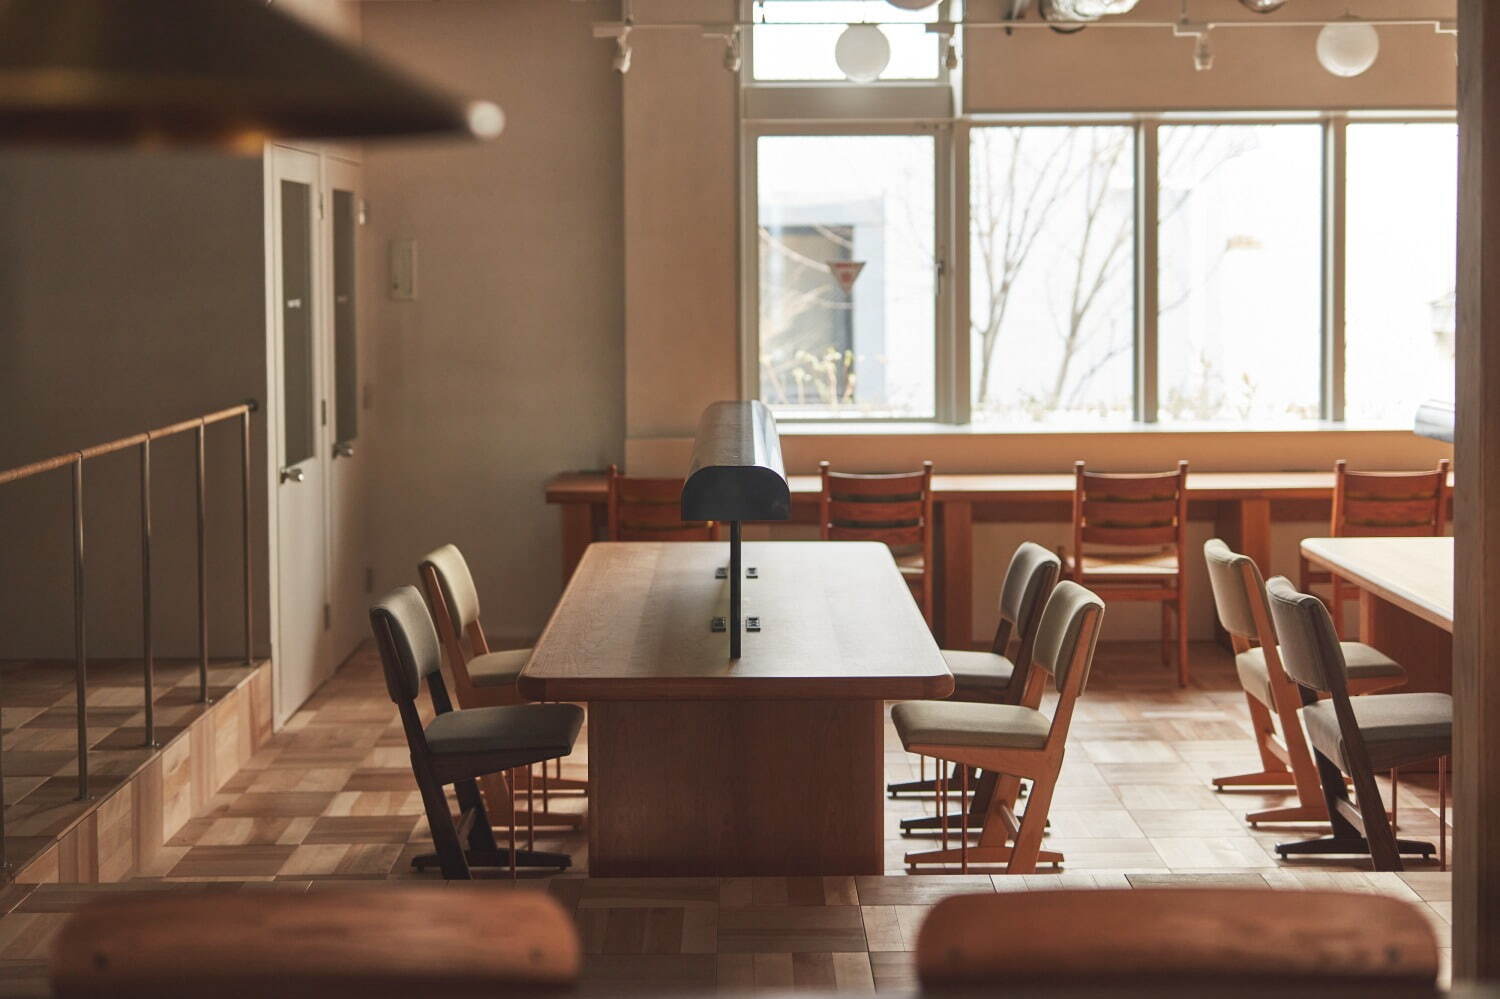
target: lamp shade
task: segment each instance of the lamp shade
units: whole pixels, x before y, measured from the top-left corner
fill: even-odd
[[[869,82],[878,78],[888,65],[891,52],[888,39],[878,26],[871,24],[851,24],[839,37],[835,46],[835,62],[849,79],[856,82]]]
[[[1319,62],[1329,73],[1343,77],[1358,76],[1370,68],[1378,57],[1380,46],[1379,35],[1374,26],[1354,20],[1342,20],[1325,25],[1319,32],[1316,44],[1316,52]]]
[[[462,101],[412,81],[403,74],[257,0],[0,0],[0,141],[102,143],[132,145],[209,145],[248,149],[274,138],[354,139],[405,136],[495,136],[503,125],[503,114],[494,103]]]

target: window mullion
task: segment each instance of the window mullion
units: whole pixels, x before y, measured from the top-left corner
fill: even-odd
[[[1321,414],[1323,419],[1341,422],[1345,420],[1346,217],[1347,115],[1330,116],[1325,125],[1323,208],[1323,293]]]
[[[1138,121],[1136,143],[1136,224],[1135,257],[1136,288],[1135,301],[1136,324],[1134,404],[1136,420],[1143,423],[1158,423],[1158,348],[1159,288],[1158,232],[1159,218],[1159,162],[1158,121],[1152,117]]]

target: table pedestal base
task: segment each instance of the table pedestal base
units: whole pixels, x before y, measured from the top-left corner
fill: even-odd
[[[588,708],[590,876],[603,877],[855,875],[883,872],[883,703],[877,700],[591,701]]]

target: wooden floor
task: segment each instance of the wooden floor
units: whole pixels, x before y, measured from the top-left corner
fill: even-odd
[[[1368,862],[1355,858],[1278,860],[1271,849],[1277,841],[1320,834],[1317,826],[1251,830],[1241,814],[1288,800],[1282,792],[1214,792],[1210,777],[1257,769],[1244,704],[1228,655],[1211,644],[1195,645],[1194,686],[1180,690],[1150,646],[1103,646],[1089,689],[1079,703],[1045,845],[1066,853],[1066,872],[1199,873],[1368,870]],[[206,815],[189,821],[168,844],[147,877],[246,880],[412,877],[410,857],[432,849],[399,723],[385,691],[373,649],[359,651],[216,795]],[[1401,782],[1399,819],[1403,836],[1435,838],[1437,801],[1432,782],[1410,777]],[[933,812],[931,800],[886,801],[886,873],[903,874],[903,853],[933,845],[932,839],[900,837],[899,818]],[[587,870],[587,832],[537,829],[536,846],[571,853],[577,873]],[[917,761],[904,753],[888,725],[886,767],[891,781],[917,776]],[[548,803],[553,811],[581,812],[581,794],[550,794]],[[587,767],[581,751],[563,765],[565,775],[583,777]],[[808,774],[809,807],[816,803],[818,774]],[[1412,870],[1436,870],[1435,865],[1412,860]]]
[[[1208,778],[1251,768],[1255,760],[1229,658],[1212,645],[1195,646],[1195,686],[1181,691],[1150,647],[1116,646],[1102,649],[1091,687],[1079,705],[1047,845],[1068,855],[1065,871],[1017,878],[983,873],[905,877],[900,856],[914,844],[896,834],[898,818],[932,809],[921,800],[887,802],[886,877],[614,880],[586,878],[586,834],[538,830],[537,847],[571,851],[576,870],[552,879],[486,880],[473,890],[548,890],[574,910],[587,949],[586,990],[601,994],[801,986],[860,991],[909,988],[915,930],[928,906],[948,894],[1080,885],[1121,888],[1174,884],[1229,884],[1340,888],[1396,894],[1424,907],[1448,948],[1450,875],[1420,864],[1402,875],[1374,875],[1361,860],[1278,862],[1269,849],[1279,838],[1314,834],[1317,830],[1251,831],[1239,814],[1283,799],[1279,794],[1215,794]],[[100,892],[143,890],[316,890],[419,877],[408,870],[411,856],[431,849],[398,720],[384,690],[372,651],[359,652],[215,797],[206,816],[189,821],[142,877],[121,885],[16,885],[0,894],[0,995],[45,995],[44,959],[53,934],[73,908]],[[1402,782],[1400,823],[1407,836],[1436,835],[1435,799],[1430,788]],[[888,733],[887,772],[893,780],[915,775],[916,764]],[[581,811],[580,795],[551,795],[554,810]],[[805,792],[815,808],[818,775],[809,774]],[[564,773],[582,777],[586,760],[569,760]]]
[[[144,688],[140,661],[98,660],[89,663],[87,689],[90,803],[79,799],[74,664],[51,661],[0,661],[0,739],[4,739],[0,767],[3,771],[5,858],[16,870],[49,845],[102,797],[121,785],[153,756],[154,750],[145,745]],[[202,714],[197,662],[159,661],[154,672],[155,742],[164,747]],[[215,701],[237,687],[252,670],[238,663],[214,662],[209,667],[209,697]]]

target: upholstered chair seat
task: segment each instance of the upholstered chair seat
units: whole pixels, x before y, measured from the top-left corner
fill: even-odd
[[[1452,746],[1452,698],[1447,693],[1401,693],[1351,699],[1350,704],[1373,769],[1384,770],[1447,756]],[[1315,704],[1302,708],[1301,713],[1311,745],[1345,769],[1350,769],[1333,700],[1321,700]]]
[[[1366,681],[1390,680],[1392,686],[1405,679],[1406,673],[1401,665],[1372,647],[1358,642],[1340,642],[1347,667],[1347,674],[1350,685],[1357,689]],[[1258,646],[1235,655],[1236,670],[1243,688],[1272,710],[1276,709],[1263,648]]]
[[[892,710],[892,720],[903,745],[935,745],[1038,749],[1045,745],[1052,721],[1038,710],[1012,705],[928,701],[898,703]]]
[[[488,687],[513,687],[529,661],[532,652],[529,648],[488,653],[476,656],[469,660],[467,667],[471,683],[477,688]]]
[[[550,757],[569,754],[583,723],[583,709],[571,704],[530,704],[469,709],[441,714],[426,726],[425,732],[430,750],[436,757],[451,754],[515,754],[517,760],[504,766],[520,766]]]
[[[1003,695],[1008,688],[1015,673],[1015,665],[1008,657],[996,653],[956,650],[942,650],[943,657],[955,681],[954,699],[968,700],[970,695],[988,695],[992,698]]]

